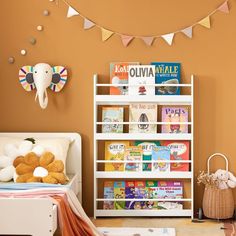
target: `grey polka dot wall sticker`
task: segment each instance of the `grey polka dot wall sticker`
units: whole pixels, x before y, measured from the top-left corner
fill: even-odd
[[[32,45],[35,45],[37,43],[37,39],[34,37],[30,37],[28,42]],[[26,56],[28,52],[27,51],[26,49],[21,49],[20,51],[20,55],[22,56]],[[15,60],[15,57],[11,56],[8,59],[8,63],[10,64],[14,64]],[[44,30],[44,26],[42,25],[38,25],[36,28],[39,32]],[[45,16],[49,16],[50,15],[50,11],[46,9],[43,11],[43,15]],[[49,0],[49,2],[54,2],[54,0]]]

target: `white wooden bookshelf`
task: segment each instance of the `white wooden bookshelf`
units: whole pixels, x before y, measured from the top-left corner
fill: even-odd
[[[192,74],[190,83],[186,84],[172,85],[167,86],[177,86],[190,88],[190,95],[172,95],[168,96],[164,95],[144,96],[114,95],[99,94],[98,89],[102,87],[108,88],[115,85],[113,84],[98,83],[98,75],[95,74],[93,78],[94,82],[94,218],[99,217],[138,217],[136,216],[151,217],[194,217],[194,204],[193,200],[194,192],[194,130],[194,77]],[[117,140],[151,140],[186,140],[190,141],[190,159],[186,161],[134,161],[134,163],[148,163],[165,162],[172,163],[174,162],[189,163],[191,167],[190,171],[166,172],[160,173],[149,171],[132,172],[120,171],[104,171],[99,169],[97,165],[108,163],[114,163],[115,161],[107,161],[103,159],[99,159],[98,150],[99,142],[108,140],[106,141]],[[191,121],[183,123],[174,122],[178,124],[187,124],[189,127],[189,133],[172,134],[164,133],[154,133],[150,134],[136,133],[100,133],[98,127],[106,123],[98,120],[98,107],[105,105],[118,105],[125,106],[131,103],[154,103],[158,105],[186,105],[190,106],[191,114],[189,114]],[[178,199],[105,199],[103,197],[99,197],[98,191],[99,181],[105,179],[120,180],[133,179],[131,180],[140,179],[144,180],[148,179],[156,180],[160,179],[165,180],[180,180],[189,180],[191,185],[190,192],[190,197]],[[150,210],[145,209],[141,210],[105,210],[98,207],[98,203],[106,201],[148,201],[189,202],[191,206],[187,209],[161,210],[154,209]],[[154,124],[159,125],[168,124],[168,122],[146,122],[149,124]],[[128,125],[132,124],[138,124],[138,122],[124,122],[115,123],[118,124]],[[131,161],[117,161],[118,163],[133,162]],[[155,87],[164,86],[156,84]]]

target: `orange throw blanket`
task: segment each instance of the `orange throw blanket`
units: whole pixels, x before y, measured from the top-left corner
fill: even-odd
[[[58,206],[59,226],[61,230],[62,236],[94,236],[93,232],[87,223],[80,217],[74,214],[70,207],[66,197],[64,195],[64,197],[59,195],[55,195],[51,197],[56,200],[58,204]]]

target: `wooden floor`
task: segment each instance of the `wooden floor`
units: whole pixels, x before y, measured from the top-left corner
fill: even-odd
[[[92,218],[93,223],[98,227],[148,227],[152,228],[157,227],[172,227],[176,229],[176,235],[179,236],[225,236],[224,231],[220,228],[223,227],[223,223],[221,222],[210,220],[205,221],[202,223],[192,223],[190,218],[185,218],[113,218],[99,218],[95,220]]]

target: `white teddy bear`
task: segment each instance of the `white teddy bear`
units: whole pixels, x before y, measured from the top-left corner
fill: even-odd
[[[219,189],[226,189],[230,187],[231,188],[235,188],[236,186],[236,177],[230,172],[225,170],[219,169],[214,173],[215,178],[219,180]]]
[[[13,163],[16,157],[21,156],[23,156],[32,151],[36,153],[36,155],[41,156],[45,150],[42,146],[36,145],[34,148],[32,142],[27,140],[23,140],[19,145],[19,146],[10,143],[5,145],[3,152],[3,155],[0,156],[0,182],[7,182],[14,178],[13,177],[15,172],[15,167],[14,169]]]

